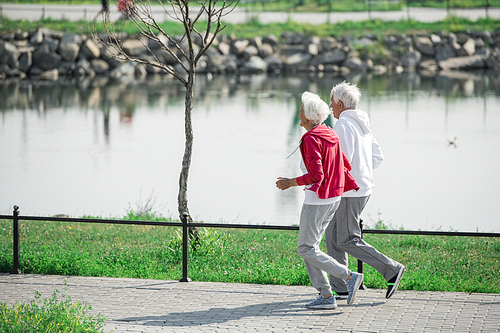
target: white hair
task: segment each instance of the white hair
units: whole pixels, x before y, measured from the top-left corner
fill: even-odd
[[[349,110],[350,109],[356,109],[361,95],[359,88],[355,84],[351,84],[344,81],[344,82],[338,84],[332,88],[330,96],[336,104],[340,100],[343,104],[345,109]]]
[[[314,125],[318,125],[322,123],[329,116],[331,112],[329,106],[317,95],[313,93],[307,91],[302,94],[301,100],[302,98],[302,105],[303,103],[305,117],[311,121]]]

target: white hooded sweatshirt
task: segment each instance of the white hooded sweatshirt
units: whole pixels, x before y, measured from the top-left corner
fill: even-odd
[[[339,118],[334,127],[334,129],[339,138],[341,148],[346,155],[352,166],[351,173],[360,188],[357,192],[351,191],[344,193],[343,197],[362,197],[370,195],[374,186],[373,173],[373,169],[377,168],[383,160],[383,154],[380,146],[373,136],[370,127],[368,115],[365,111],[357,110],[346,110],[341,113]]]

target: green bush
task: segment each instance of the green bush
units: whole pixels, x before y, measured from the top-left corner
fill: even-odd
[[[28,303],[24,302],[15,305],[11,308],[4,303],[0,304],[0,331],[6,333],[26,333],[30,332],[42,333],[40,332],[55,333],[63,332],[68,333],[86,333],[103,332],[103,326],[106,319],[99,314],[95,315],[85,313],[91,309],[90,305],[77,301],[73,301],[65,295],[61,295],[62,299],[59,298],[60,293],[57,289],[49,299],[41,299],[41,294],[37,291],[34,300]]]

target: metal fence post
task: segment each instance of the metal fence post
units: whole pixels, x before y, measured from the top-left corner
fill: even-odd
[[[183,247],[182,264],[183,276],[181,280],[178,282],[191,282],[191,280],[188,276],[188,260],[189,255],[188,246],[189,244],[188,219],[189,214],[186,212],[184,212],[182,218],[183,240]]]
[[[363,266],[363,262],[362,261],[358,259],[358,273],[363,274],[364,270]],[[363,238],[363,221],[361,218],[359,223],[361,238]],[[364,283],[362,283],[359,289],[364,290],[367,288],[364,285]]]
[[[20,274],[19,263],[19,255],[20,251],[19,240],[19,208],[16,204],[13,208],[14,208],[13,215],[13,269],[11,273],[12,274]]]

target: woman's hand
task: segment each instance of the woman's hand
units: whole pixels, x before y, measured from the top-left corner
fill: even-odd
[[[281,190],[285,190],[289,188],[294,186],[298,186],[297,182],[295,178],[290,179],[288,178],[278,177],[278,179],[276,182],[276,187],[280,189]]]

